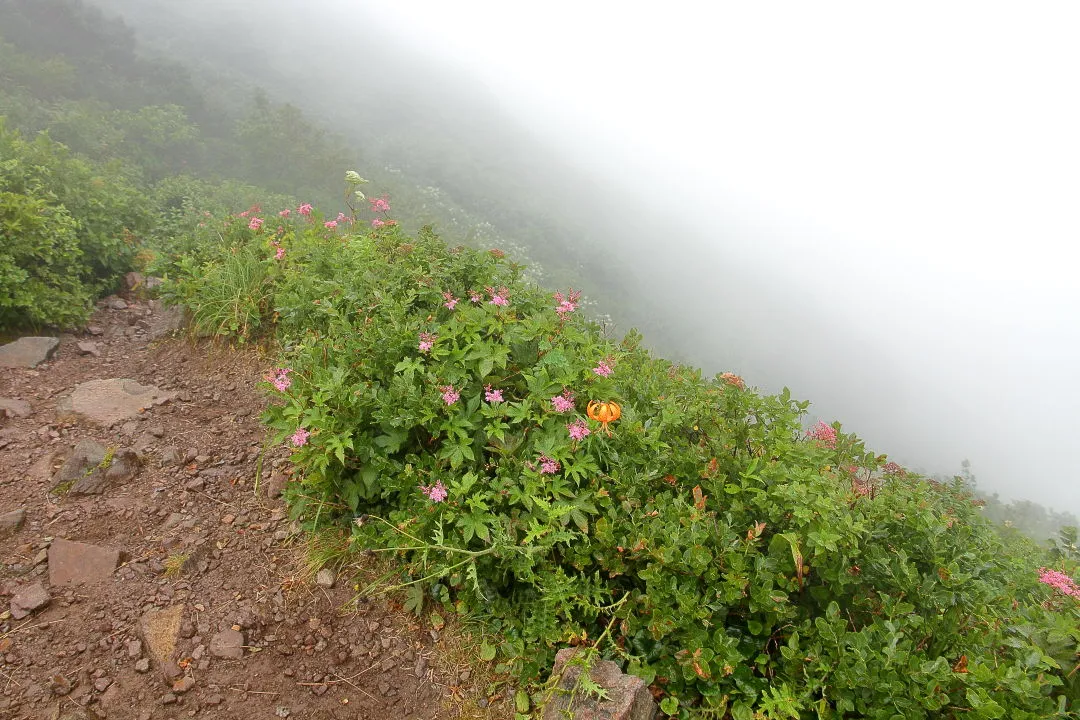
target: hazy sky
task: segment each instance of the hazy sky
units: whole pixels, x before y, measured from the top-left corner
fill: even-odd
[[[401,0],[380,7],[378,23],[489,87],[521,122],[544,132],[640,202],[662,207],[699,229],[703,242],[672,250],[692,260],[743,263],[749,272],[770,271],[763,293],[783,287],[785,302],[812,308],[836,342],[811,344],[806,358],[779,337],[773,365],[821,395],[813,398],[817,412],[843,411],[842,420],[882,450],[950,472],[968,455],[983,485],[1080,511],[1080,462],[1073,420],[1080,397],[1074,372],[1080,364],[1080,285],[1076,278],[1080,232],[1080,44],[1075,41],[1080,9],[1075,3],[738,3],[667,2],[662,4],[453,2]],[[788,330],[792,319],[780,317],[757,341]]]

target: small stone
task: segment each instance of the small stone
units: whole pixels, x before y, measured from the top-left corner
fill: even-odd
[[[82,355],[91,355],[95,357],[100,357],[101,353],[97,343],[92,341],[79,341],[77,344],[77,348]]]
[[[86,329],[88,333],[94,336],[99,336],[103,334],[104,330],[100,326],[94,325],[88,325]]]
[[[94,688],[99,692],[105,692],[112,683],[112,679],[105,677],[94,680]]]
[[[177,701],[177,696],[171,692],[167,692],[162,697],[162,704],[167,705],[175,704]]]
[[[328,568],[324,568],[319,570],[316,576],[316,584],[325,588],[332,588],[336,581],[336,577],[334,571]]]
[[[231,514],[226,514],[220,518],[220,523],[227,525],[231,525],[235,520],[235,515]]]
[[[135,664],[135,670],[140,673],[145,673],[149,671],[150,667],[150,662],[148,658],[140,658]]]
[[[142,642],[138,639],[134,639],[127,642],[127,650],[129,658],[134,659],[139,658],[142,654]]]
[[[105,299],[105,303],[108,308],[115,310],[123,310],[128,308],[128,303],[121,298],[113,296]]]
[[[214,635],[211,639],[209,647],[210,652],[213,656],[226,659],[241,659],[243,655],[244,636],[240,631],[229,628]]]
[[[195,679],[189,676],[185,676],[173,682],[172,691],[177,694],[183,694],[194,688],[196,684]]]
[[[224,700],[224,696],[217,694],[213,694],[208,696],[204,700],[205,705],[214,706],[220,705]]]
[[[183,457],[180,452],[179,449],[173,446],[169,446],[162,449],[161,454],[161,460],[162,466],[167,467],[179,465],[183,463]]]
[[[11,598],[10,609],[12,617],[18,620],[27,617],[30,613],[43,607],[49,603],[51,598],[42,583],[38,582],[18,592]]]
[[[149,428],[148,431],[151,435],[157,438],[161,438],[165,436],[165,431],[163,427],[159,425],[154,425]]]
[[[280,471],[274,471],[266,483],[265,489],[266,495],[269,499],[275,499],[281,496],[288,482],[288,476],[284,473]]]
[[[60,696],[64,696],[69,694],[73,688],[71,680],[61,673],[52,673],[49,680],[50,688],[55,695]]]
[[[0,514],[0,538],[5,538],[17,532],[23,525],[25,518],[25,508],[18,508],[18,509]]]
[[[202,491],[205,487],[206,482],[203,478],[196,477],[185,483],[184,487],[186,490],[195,492]]]

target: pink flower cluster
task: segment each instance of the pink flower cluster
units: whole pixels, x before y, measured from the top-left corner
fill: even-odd
[[[380,228],[387,224],[386,222],[378,218],[372,219],[372,227],[376,229]]]
[[[560,469],[560,464],[555,460],[542,454],[539,458],[540,467],[539,474],[556,474]]]
[[[382,212],[384,213],[390,211],[390,206],[387,195],[382,197],[369,199],[372,212]]]
[[[479,292],[473,291],[469,291],[470,301],[473,303],[480,304],[483,300],[483,296]]]
[[[607,361],[600,361],[597,366],[598,367],[593,368],[593,372],[602,377],[609,377],[613,373],[613,369]]]
[[[264,223],[263,219],[256,217],[252,217],[248,225],[248,229],[255,231],[259,231]]]
[[[333,229],[337,228],[338,222],[335,220],[331,220],[324,222],[324,227],[328,229]]]
[[[442,398],[446,405],[450,406],[456,403],[460,398],[460,393],[456,391],[452,385],[448,385],[444,386],[440,386],[439,389],[442,394]]]
[[[459,301],[452,293],[448,292],[444,292],[443,297],[446,302],[444,302],[444,306],[453,311]]]
[[[303,428],[298,428],[290,438],[291,441],[294,446],[299,447],[306,445],[310,436],[310,432]]]
[[[884,465],[882,469],[885,474],[892,475],[902,475],[906,474],[904,469],[897,463],[890,461]]]
[[[302,215],[309,217],[311,216],[313,209],[312,205],[309,203],[302,203],[298,208],[298,212]]]
[[[591,433],[587,425],[587,423],[583,420],[579,419],[570,424],[567,425],[568,432],[571,439],[577,441],[582,440]]]
[[[287,218],[289,217],[291,213],[291,209],[284,209],[278,212],[279,217]]]
[[[1080,598],[1080,588],[1074,580],[1068,575],[1062,572],[1041,567],[1040,570],[1039,582],[1046,584],[1065,595]]]
[[[419,335],[418,349],[422,352],[427,353],[432,349],[434,343],[437,339],[437,335],[431,333],[421,332]]]
[[[498,306],[509,306],[508,293],[508,289],[504,287],[500,287],[498,290],[488,287],[486,289],[490,297],[490,304]]]
[[[485,400],[490,403],[504,402],[504,398],[500,389],[493,389],[491,385],[485,385]]]
[[[578,307],[578,302],[582,292],[570,289],[565,297],[561,292],[554,293],[553,297],[559,304],[555,310],[559,317],[565,319],[567,315],[575,311]]]
[[[291,385],[291,379],[287,376],[292,372],[292,368],[281,368],[276,370],[273,374],[266,376],[266,379],[272,383],[279,392],[285,392]]]
[[[564,388],[562,394],[551,398],[551,402],[554,410],[559,413],[571,412],[575,406],[575,394],[569,389]]]
[[[283,246],[279,242],[275,240],[270,244],[276,249],[275,256],[275,260],[280,260],[284,257],[286,252]]]
[[[823,422],[819,421],[812,429],[807,432],[807,436],[817,441],[822,446],[832,449],[836,447],[837,435],[835,429]]]
[[[421,491],[431,500],[436,503],[444,501],[448,497],[448,493],[447,489],[440,480],[429,486],[420,486]]]

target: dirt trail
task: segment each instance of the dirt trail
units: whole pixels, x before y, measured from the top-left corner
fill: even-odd
[[[324,573],[316,582],[301,573],[304,550],[277,494],[286,481],[286,450],[274,448],[264,455],[258,492],[254,486],[264,435],[257,418],[265,402],[257,386],[265,371],[255,353],[200,346],[169,336],[177,318],[152,301],[111,299],[104,301],[84,335],[63,335],[51,359],[33,369],[0,367],[0,425],[0,613],[0,677],[0,719],[297,718],[453,718],[462,716],[469,670],[445,671],[433,633],[381,601],[361,602],[354,611],[343,610],[355,593],[347,580]],[[125,413],[108,393],[120,391],[149,407],[104,426],[79,413]],[[96,385],[80,388],[84,382],[127,378],[157,391]]]

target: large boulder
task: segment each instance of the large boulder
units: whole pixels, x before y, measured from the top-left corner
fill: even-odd
[[[58,404],[58,413],[62,415],[78,415],[106,427],[135,416],[147,409],[165,403],[175,397],[175,393],[162,391],[155,386],[143,385],[131,379],[90,380],[77,386],[71,395],[60,400]]]
[[[33,368],[49,359],[59,346],[60,340],[54,337],[23,337],[13,342],[0,346],[0,367],[15,368]]]

